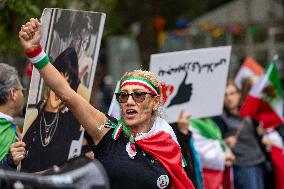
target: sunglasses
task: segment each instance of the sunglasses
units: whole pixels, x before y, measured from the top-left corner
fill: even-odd
[[[132,98],[136,103],[140,103],[144,101],[146,97],[147,93],[148,94],[152,96],[156,96],[154,94],[146,92],[137,92],[129,93],[121,92],[119,93],[115,93],[117,101],[120,103],[126,103],[128,100],[129,96],[132,96]]]

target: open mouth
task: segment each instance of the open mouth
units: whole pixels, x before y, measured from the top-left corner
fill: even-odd
[[[135,116],[138,112],[136,110],[132,109],[127,109],[126,112],[126,116],[130,118],[131,117]]]

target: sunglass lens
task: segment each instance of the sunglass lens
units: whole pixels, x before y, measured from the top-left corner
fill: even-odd
[[[135,92],[130,94],[126,93],[116,93],[116,98],[119,103],[125,103],[127,102],[130,95],[131,95],[134,101],[138,103],[140,103],[144,101],[147,93],[145,92]]]
[[[119,93],[118,92],[117,97],[118,102],[123,103],[127,102],[129,95],[130,94],[124,93]]]
[[[134,92],[132,96],[135,102],[141,103],[142,102],[145,100],[146,93],[142,92]]]

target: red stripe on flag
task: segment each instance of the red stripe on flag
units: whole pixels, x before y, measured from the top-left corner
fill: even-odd
[[[272,147],[271,150],[271,157],[272,161],[275,171],[275,177],[276,185],[276,189],[283,189],[284,187],[284,178],[284,151],[281,149],[277,147]]]
[[[141,148],[147,153],[157,159],[163,166],[166,169],[170,176],[171,180],[171,185],[172,183],[171,189],[194,189],[194,187],[191,181],[187,176],[182,166],[182,160],[181,151],[179,146],[172,138],[170,134],[163,132],[165,131],[161,131],[156,134],[148,138],[136,141],[136,144]]]
[[[245,60],[244,64],[243,65],[244,67],[248,67],[255,75],[262,75],[264,73],[264,69],[252,58],[251,57],[247,57]]]
[[[226,167],[224,171],[223,177],[223,181],[222,185],[224,189],[233,189],[233,172],[232,167]]]
[[[250,116],[251,117],[257,121],[261,122],[262,123],[264,128],[276,127],[283,123],[283,119],[280,117],[278,115],[272,108],[268,103],[259,98],[251,96],[248,96],[244,103],[243,104],[240,110],[240,113],[242,117]]]
[[[204,169],[203,170],[203,175],[204,189],[217,189],[221,188],[223,181],[224,172],[220,170]]]

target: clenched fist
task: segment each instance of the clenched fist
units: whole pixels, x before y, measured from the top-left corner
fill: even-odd
[[[19,33],[19,37],[22,45],[25,51],[30,51],[37,47],[40,43],[40,31],[41,25],[38,19],[32,18],[24,25],[23,24]]]

